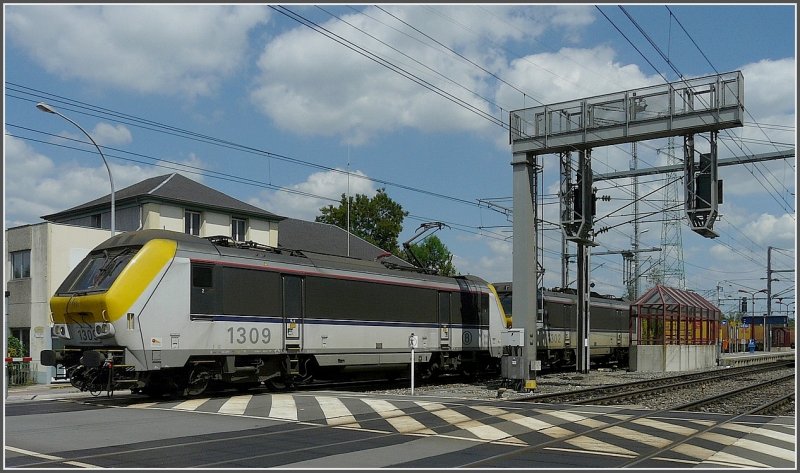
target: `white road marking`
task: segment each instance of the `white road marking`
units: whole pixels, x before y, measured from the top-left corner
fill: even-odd
[[[434,403],[418,403],[417,404],[448,423],[454,426],[468,431],[482,440],[491,441],[497,441],[502,440],[505,442],[526,445],[526,443],[495,427],[474,420],[454,410],[445,408],[442,404]]]
[[[31,456],[48,460],[62,462],[66,464],[83,468],[99,468],[98,466],[82,462],[74,461],[68,461],[64,458],[46,454],[31,451],[9,446],[5,446],[6,450],[25,455]]]
[[[151,407],[159,403],[155,402],[145,402],[143,403],[139,403],[126,406],[126,408],[136,408],[143,409]]]
[[[391,403],[385,400],[369,399],[362,399],[368,405],[385,420],[392,425],[395,430],[400,433],[410,433],[412,432],[427,435],[436,435],[435,431],[428,429],[425,425],[408,415]]]
[[[195,410],[210,399],[208,398],[201,399],[191,399],[183,402],[173,407],[173,409],[194,411]]]
[[[221,406],[217,413],[223,414],[240,415],[244,413],[249,403],[252,398],[252,395],[241,395],[232,397]]]
[[[355,427],[360,427],[353,415],[340,399],[335,397],[321,396],[314,396],[325,416],[326,421],[328,425],[336,425],[349,424]]]
[[[293,396],[288,394],[275,394],[271,396],[272,402],[268,417],[273,418],[292,420],[297,421],[297,408]]]
[[[729,445],[761,453],[777,458],[789,461],[795,461],[795,454],[794,450],[790,450],[751,440],[744,438],[738,438],[711,432],[707,432],[699,435],[699,437],[708,440],[725,445]]]
[[[571,445],[587,450],[604,453],[612,453],[616,454],[637,456],[637,453],[624,448],[583,435],[575,438],[566,440],[565,442]]]
[[[655,447],[660,448],[666,447],[668,445],[673,441],[641,432],[617,426],[613,426],[602,430],[602,431],[625,439],[634,441]]]
[[[633,423],[652,428],[668,432],[676,433],[682,436],[688,436],[697,433],[699,430],[670,423],[669,423],[647,418],[640,418],[633,421]]]

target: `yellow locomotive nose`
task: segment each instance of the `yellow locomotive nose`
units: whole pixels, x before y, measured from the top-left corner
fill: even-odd
[[[50,303],[52,314],[53,322],[57,324],[72,323],[80,322],[85,323],[109,322],[108,305],[106,300],[108,292],[100,294],[66,296],[55,296],[51,298]]]
[[[116,249],[96,250],[89,254],[71,273],[50,301],[54,324],[84,323],[91,324],[113,323],[124,316],[156,276],[175,255],[177,247],[176,241],[158,239],[148,241],[143,247],[121,247]]]

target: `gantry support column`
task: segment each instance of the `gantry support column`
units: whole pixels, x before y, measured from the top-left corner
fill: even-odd
[[[578,335],[577,372],[588,374],[590,369],[590,289],[589,274],[590,254],[591,246],[579,242],[577,246],[578,282],[577,286],[578,326]]]
[[[522,351],[525,375],[525,389],[535,388],[536,371],[537,329],[537,309],[538,305],[537,280],[537,270],[538,266],[537,251],[538,246],[536,228],[536,177],[537,169],[536,156],[531,153],[515,153],[512,159],[514,216],[513,223],[513,258],[512,269],[514,308],[513,313],[513,328],[524,328],[525,342]]]

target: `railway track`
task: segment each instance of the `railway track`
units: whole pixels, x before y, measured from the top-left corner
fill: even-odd
[[[781,397],[789,390],[794,391],[794,380],[793,363],[779,362],[717,371],[667,377],[649,380],[587,388],[564,392],[529,396],[515,399],[521,401],[567,404],[624,405],[638,405],[646,407],[663,409],[708,411],[738,414],[754,407],[758,401],[766,405],[770,399]],[[781,404],[782,412],[794,414],[793,396]],[[755,376],[770,376],[765,373],[775,373],[776,378],[762,382],[750,379]],[[791,374],[780,375],[781,370],[788,373],[791,369]],[[697,396],[703,396],[698,401]]]
[[[681,405],[676,407],[675,410],[718,412],[730,414],[750,413],[760,415],[789,415],[789,410],[793,413],[795,374],[789,374],[775,379],[769,380],[753,385],[745,386],[729,392],[725,392]]]

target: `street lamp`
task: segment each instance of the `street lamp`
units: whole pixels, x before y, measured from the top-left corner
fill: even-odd
[[[741,289],[738,289],[738,292],[740,292],[751,295],[751,312],[752,310],[751,324],[754,326],[751,330],[751,339],[754,339],[754,333],[755,311],[755,294],[762,293],[766,293],[769,291],[767,289],[763,289],[756,291],[752,292]],[[766,338],[766,314],[763,319],[764,343],[764,349],[766,352],[766,345],[767,347]]]
[[[110,168],[106,159],[103,154],[101,149],[87,131],[82,128],[79,124],[56,110],[49,105],[43,102],[40,102],[36,104],[37,109],[49,113],[58,115],[74,125],[84,133],[94,145],[97,149],[107,169],[111,187],[111,235],[115,236],[115,192],[113,179]]]

